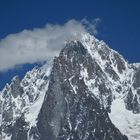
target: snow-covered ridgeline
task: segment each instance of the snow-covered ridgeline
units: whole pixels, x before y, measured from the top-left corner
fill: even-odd
[[[133,82],[135,81],[134,77],[136,72],[139,68],[140,64],[130,64],[117,52],[109,48],[105,42],[97,40],[94,36],[89,35],[88,33],[81,34],[81,42],[84,47],[88,52],[92,59],[94,63],[92,62],[93,68],[97,66],[95,73],[92,71],[94,77],[90,77],[88,68],[89,64],[86,65],[80,64],[80,75],[84,80],[85,84],[94,96],[95,95],[99,100],[102,96],[101,104],[106,108],[111,106],[111,112],[110,117],[113,123],[120,129],[122,133],[127,135],[128,131],[132,130],[129,136],[132,140],[137,140],[140,136],[138,135],[139,129],[137,126],[135,127],[136,120],[140,121],[139,120],[139,115],[134,114],[130,111],[126,110],[125,106],[124,101],[130,88],[133,90],[133,94],[137,95],[137,93],[140,88],[134,89]],[[5,125],[5,131],[2,127],[2,139],[6,140],[10,140],[11,136],[9,132],[5,133],[8,129],[9,125],[14,125],[17,119],[21,117],[22,114],[24,114],[24,118],[26,123],[28,123],[28,140],[32,140],[33,137],[30,133],[32,128],[36,127],[37,119],[39,113],[43,103],[45,95],[48,89],[49,81],[49,77],[51,70],[52,66],[52,62],[40,68],[35,68],[31,71],[26,74],[21,82],[18,77],[13,78],[12,83],[6,86],[0,95],[0,127]],[[73,89],[75,96],[77,93],[77,86],[71,81],[74,77],[73,74],[69,80],[70,84]],[[70,46],[75,45],[79,41],[72,41]],[[120,119],[120,115],[123,119],[123,122],[118,126]],[[112,102],[108,105],[108,99]],[[98,76],[96,72],[101,71]],[[71,62],[74,60],[71,58]],[[67,59],[67,54],[65,56]],[[3,112],[5,113],[3,116]],[[124,116],[129,115],[126,117]]]
[[[37,68],[37,67],[30,71],[26,74],[22,81],[19,80],[18,76],[14,77],[11,84],[6,86],[3,90],[0,95],[0,121],[0,126],[2,131],[1,134],[1,138],[5,140],[9,140],[11,139],[11,135],[10,132],[6,133],[5,132],[6,130],[7,132],[10,124],[11,126],[15,124],[17,119],[21,117],[24,113],[25,122],[29,124],[28,128],[29,130],[29,132],[31,128],[36,126],[36,120],[40,111],[45,95],[46,92],[48,88],[49,81],[49,77],[51,70],[52,66],[52,62],[48,62],[50,63],[46,64],[40,68]],[[4,129],[3,127],[4,125]]]

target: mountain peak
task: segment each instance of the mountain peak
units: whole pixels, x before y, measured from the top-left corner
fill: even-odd
[[[20,83],[20,79],[18,75],[17,75],[13,77],[11,81],[11,84],[16,84]]]
[[[18,76],[14,77],[10,85],[2,91],[1,95],[7,95],[0,99],[0,104],[1,108],[0,112],[1,120],[0,130],[2,135],[2,140],[20,140],[21,138],[25,140],[61,140],[65,139],[88,140],[92,139],[103,140],[111,140],[112,138],[115,140],[127,140],[126,134],[131,139],[138,140],[133,134],[132,130],[129,136],[126,132],[130,130],[129,128],[135,129],[136,133],[140,130],[135,128],[133,122],[136,122],[139,115],[140,112],[139,107],[140,106],[139,101],[140,90],[139,79],[140,75],[139,64],[130,64],[117,52],[111,49],[104,41],[100,41],[93,36],[87,33],[83,33],[75,40],[67,41],[64,48],[61,51],[59,56],[54,58],[54,62],[49,61],[41,67],[37,67],[27,73],[21,81]],[[123,112],[122,114],[125,119],[125,113],[132,112],[126,117],[130,121],[131,126],[124,125],[126,131],[123,131],[121,125],[117,125],[118,121],[120,121],[117,115],[119,115],[116,104],[122,104],[120,106]],[[135,113],[138,117],[131,117]],[[117,119],[114,117],[117,116]],[[137,123],[138,127],[139,123]]]

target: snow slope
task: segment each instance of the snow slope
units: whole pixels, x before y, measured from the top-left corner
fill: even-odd
[[[109,114],[110,118],[117,128],[119,128],[119,129],[123,134],[127,135],[130,140],[140,140],[140,114],[135,114],[131,112],[133,111],[128,111],[125,107],[125,105],[123,99],[117,98],[119,99],[114,100],[111,107],[111,113]]]

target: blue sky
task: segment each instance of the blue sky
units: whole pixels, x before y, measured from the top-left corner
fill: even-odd
[[[47,23],[56,24],[63,24],[72,19],[81,20],[84,18],[88,19],[89,21],[100,17],[101,21],[97,28],[98,32],[96,37],[105,41],[112,48],[116,50],[120,53],[130,62],[140,62],[140,20],[140,0],[58,0],[15,0],[0,0],[0,39],[4,38],[8,35],[17,33],[22,31],[25,29],[32,30],[35,28],[43,28]],[[25,64],[27,65],[10,70],[6,72],[0,72],[0,89],[2,89],[6,82],[10,83],[11,78],[15,75],[20,75],[21,79],[24,76],[25,72],[31,69],[35,65]]]

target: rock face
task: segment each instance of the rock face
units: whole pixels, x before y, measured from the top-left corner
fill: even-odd
[[[128,139],[121,134],[118,130],[111,122],[106,111],[101,107],[98,99],[91,93],[86,85],[82,76],[80,72],[83,67],[90,68],[91,64],[91,72],[93,70],[92,67],[95,67],[95,71],[101,73],[100,67],[95,63],[97,65],[92,65],[93,63],[91,58],[87,51],[80,42],[73,42],[67,45],[61,52],[59,57],[54,60],[54,64],[50,78],[50,85],[46,95],[46,99],[43,104],[40,114],[39,113],[38,129],[41,137],[39,138],[42,140],[63,140],[67,139],[80,140],[88,140],[92,139],[101,140],[107,140],[116,139],[123,140]]]
[[[132,86],[131,86],[127,95],[127,106],[126,106],[128,110],[132,110],[134,114],[135,113],[140,113],[140,101],[139,103],[140,99],[140,68],[138,68],[134,74],[133,79]]]
[[[67,42],[66,46],[62,49],[59,56],[55,58],[53,62],[40,68],[35,68],[26,74],[23,80],[20,81],[17,76],[13,78],[12,83],[4,88],[0,95],[0,132],[2,140],[128,140],[126,139],[139,140],[140,134],[130,135],[127,138],[127,131],[122,131],[121,126],[116,124],[120,121],[113,117],[120,115],[117,111],[114,101],[122,100],[124,104],[124,109],[129,111],[133,114],[139,115],[140,111],[140,64],[130,64],[119,54],[115,51],[111,49],[102,41],[100,41],[88,34],[83,34],[80,41],[78,40]],[[139,132],[139,129],[135,129],[133,122],[136,120],[139,121],[138,126],[140,123],[140,119],[133,118],[131,126],[126,127],[126,130],[131,127],[133,133],[133,129]]]

